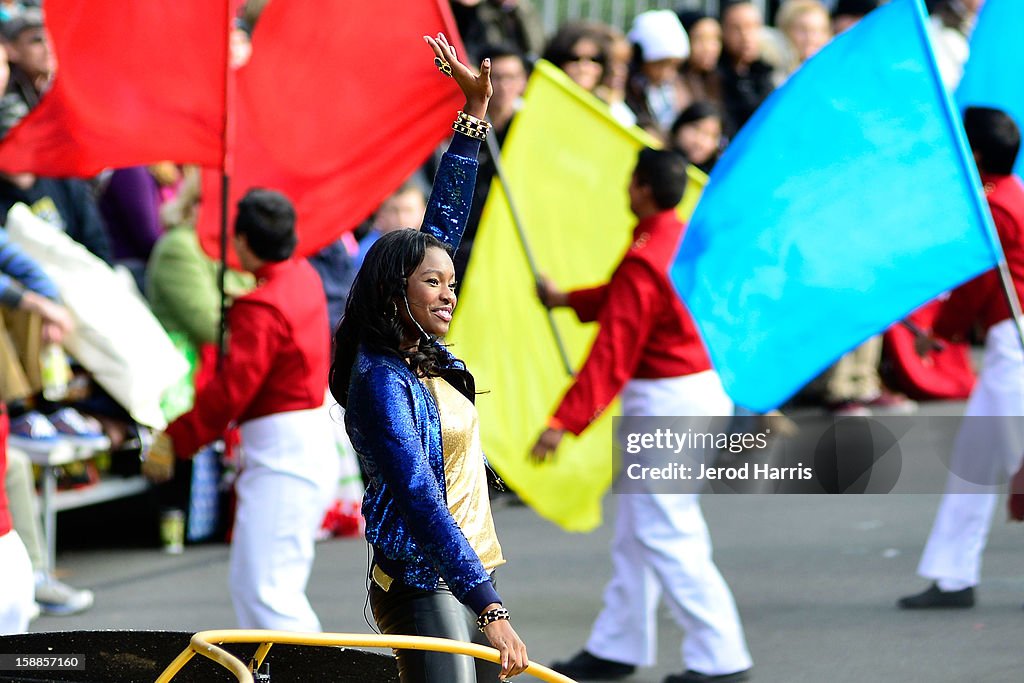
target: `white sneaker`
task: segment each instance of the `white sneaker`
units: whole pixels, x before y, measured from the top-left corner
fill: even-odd
[[[49,615],[67,616],[82,612],[90,608],[94,602],[94,595],[92,591],[85,589],[76,589],[58,580],[47,573],[37,573],[35,589],[35,600],[42,613]]]

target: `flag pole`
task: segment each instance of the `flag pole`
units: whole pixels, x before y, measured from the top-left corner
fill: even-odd
[[[228,173],[229,153],[229,146],[230,107],[231,99],[230,95],[232,75],[230,34],[232,29],[232,3],[225,0],[224,10],[226,22],[223,33],[225,38],[224,48],[225,68],[222,146],[221,177],[220,224],[218,283],[220,299],[220,316],[217,341],[218,347],[217,369],[222,369],[226,355],[227,315],[226,277],[228,266],[228,226],[230,181]]]
[[[518,238],[527,260],[534,282],[540,282],[540,274],[523,228],[520,216],[517,211],[510,191],[510,187],[502,167],[500,157],[500,149],[495,139],[495,135],[488,135],[486,141],[497,175],[501,184]],[[565,370],[571,378],[575,375],[574,371],[561,336],[557,328],[551,309],[545,307],[547,319],[562,363]]]
[[[218,284],[220,299],[220,317],[218,329],[218,366],[222,365],[226,352],[227,313],[226,276],[228,266],[227,255],[228,229],[227,225],[229,205],[228,197],[230,184],[226,168],[222,167],[221,176],[221,203],[220,238],[219,243],[220,255],[218,273]]]
[[[1024,313],[1023,315],[1020,301],[1017,296],[1013,281],[1005,258],[1001,258],[996,266],[1000,276],[1001,286],[1015,323],[1018,339],[1020,341],[1022,350],[1024,350]]]

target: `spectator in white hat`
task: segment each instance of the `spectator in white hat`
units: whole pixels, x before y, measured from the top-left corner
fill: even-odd
[[[627,102],[637,115],[638,123],[664,141],[667,136],[667,132],[682,109],[689,103],[688,93],[681,78],[680,69],[691,51],[687,35],[675,12],[668,10],[654,10],[638,14],[627,36],[634,46],[634,73],[630,81]]]

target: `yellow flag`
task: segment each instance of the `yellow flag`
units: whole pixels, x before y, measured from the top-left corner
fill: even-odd
[[[477,380],[478,400],[483,447],[488,458],[515,491],[542,516],[570,531],[590,531],[601,523],[601,498],[612,482],[612,415],[618,411],[614,405],[579,438],[566,435],[553,462],[537,466],[529,460],[529,450],[572,381],[559,356],[545,310],[535,295],[534,281],[500,182],[495,178],[483,213],[463,291],[448,340],[454,354],[465,361]],[[577,87],[562,71],[544,61],[538,62],[502,151],[502,165],[527,241],[540,270],[565,291],[605,283],[630,243],[636,219],[629,211],[627,189],[639,149],[658,144],[640,129],[624,127],[612,118],[605,104]],[[555,311],[556,324],[574,369],[583,363],[597,329],[595,324],[581,325],[570,310]],[[679,211],[688,217],[703,187],[704,175],[695,170]]]

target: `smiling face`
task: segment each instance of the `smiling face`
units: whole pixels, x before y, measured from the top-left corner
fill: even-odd
[[[675,141],[691,162],[698,165],[707,163],[719,149],[722,133],[721,120],[713,115],[681,125],[676,134]]]
[[[431,247],[426,250],[423,260],[409,277],[406,293],[409,307],[407,312],[402,301],[397,304],[401,316],[412,340],[418,339],[419,333],[415,324],[407,318],[410,311],[413,319],[427,333],[441,338],[447,334],[457,300],[455,289],[456,284],[454,266],[451,258],[446,251],[438,247]]]

